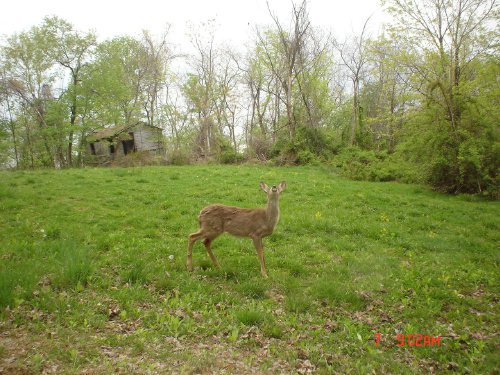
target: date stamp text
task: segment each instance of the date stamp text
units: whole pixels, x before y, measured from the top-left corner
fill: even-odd
[[[419,334],[407,334],[399,333],[394,336],[395,341],[395,345],[401,347],[428,347],[441,346],[441,336],[434,336]],[[375,333],[374,335],[375,343],[377,347],[380,345],[382,338],[382,333]]]

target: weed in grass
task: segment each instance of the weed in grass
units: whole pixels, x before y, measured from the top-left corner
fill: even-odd
[[[296,295],[295,293],[286,297],[285,304],[286,310],[295,313],[303,313],[308,311],[311,307],[311,298],[297,293]]]
[[[278,339],[282,339],[285,333],[282,327],[281,326],[276,324],[276,322],[272,321],[270,322],[266,322],[266,323],[262,325],[262,330],[267,337]]]
[[[86,286],[90,280],[93,274],[93,267],[88,252],[89,250],[80,246],[74,242],[68,241],[63,241],[58,244],[58,259],[61,266],[58,273],[54,278],[54,283],[56,287],[65,288],[81,288]]]
[[[323,278],[315,282],[312,289],[314,296],[321,300],[325,300],[335,304],[343,304],[347,308],[353,310],[362,310],[365,306],[365,300],[350,288],[352,287],[346,283],[333,278]]]
[[[38,275],[33,269],[36,265],[28,261],[14,267],[7,262],[0,266],[0,310],[7,306],[14,307],[32,298]]]
[[[52,228],[48,228],[44,233],[44,238],[48,240],[55,240],[60,238],[61,236],[61,231],[59,228],[55,227],[50,227]]]
[[[298,277],[303,276],[308,272],[306,267],[301,263],[299,261],[283,258],[285,259],[280,259],[279,263],[279,267],[284,269],[288,271],[291,276]]]
[[[235,315],[236,319],[241,323],[247,326],[251,326],[253,325],[257,326],[261,324],[265,321],[266,317],[267,316],[263,313],[259,311],[255,310],[249,310],[241,310],[236,312]]]
[[[248,280],[250,281],[245,281],[240,284],[235,289],[245,296],[255,299],[261,299],[265,298],[266,287],[262,282],[253,280]]]
[[[148,280],[148,275],[143,261],[135,261],[127,267],[129,268],[124,271],[123,277],[124,281],[132,285],[137,284],[145,284]]]

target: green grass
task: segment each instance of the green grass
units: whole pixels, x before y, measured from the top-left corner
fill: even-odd
[[[198,372],[257,373],[295,373],[309,368],[315,373],[397,373],[448,372],[451,368],[460,373],[486,374],[500,370],[498,352],[500,204],[471,197],[435,194],[420,186],[389,183],[354,182],[337,177],[328,167],[191,166],[171,167],[0,172],[0,368],[7,372],[110,373],[194,373]],[[186,273],[187,236],[198,229],[197,216],[203,206],[216,202],[247,207],[265,206],[265,196],[258,187],[260,180],[273,184],[286,179],[288,186],[281,198],[281,218],[274,234],[264,240],[269,279],[262,279],[256,253],[251,240],[223,235],[212,244],[223,270],[214,269],[200,241],[194,246],[194,273]],[[396,333],[441,336],[441,347],[397,347]],[[373,334],[382,334],[381,344],[376,347]]]

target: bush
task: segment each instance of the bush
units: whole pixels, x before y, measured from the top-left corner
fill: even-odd
[[[291,139],[283,137],[279,138],[271,151],[271,156],[275,158],[279,165],[288,164],[310,164],[322,160],[329,160],[336,151],[334,145],[333,139],[326,133],[324,129],[318,128],[313,128],[301,126],[296,131],[295,137]]]
[[[249,143],[248,154],[250,158],[254,157],[261,161],[266,161],[272,157],[273,147],[272,141],[261,134],[252,134],[252,136]]]
[[[297,163],[302,165],[311,164],[315,162],[317,160],[316,157],[311,151],[307,150],[301,150],[303,151],[299,151],[297,155],[296,160]]]
[[[224,164],[229,164],[240,163],[244,161],[244,157],[240,154],[234,150],[227,140],[221,139],[219,147],[219,152],[217,156],[217,162]]]
[[[356,147],[349,147],[342,150],[339,154],[334,157],[332,162],[339,170],[342,176],[355,180],[364,180],[380,182],[397,181],[407,183],[422,183],[421,171],[417,166],[410,162],[406,161],[401,153],[389,154],[385,151],[362,150]]]
[[[176,149],[178,150],[174,150],[168,154],[167,159],[170,165],[186,165],[190,164],[190,156],[188,152],[182,150]]]
[[[225,150],[220,153],[218,159],[219,162],[223,164],[235,164],[240,163],[244,161],[244,157],[243,155],[238,153],[231,149],[232,150]]]

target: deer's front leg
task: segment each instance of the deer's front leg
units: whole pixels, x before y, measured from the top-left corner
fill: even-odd
[[[257,253],[260,263],[261,269],[261,273],[264,278],[268,278],[268,277],[265,266],[264,251],[262,242],[262,238],[258,237],[254,237],[253,240],[254,245],[256,249]]]

